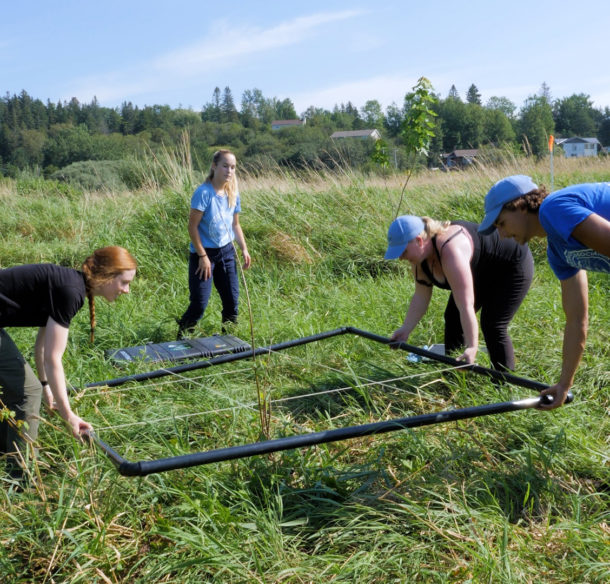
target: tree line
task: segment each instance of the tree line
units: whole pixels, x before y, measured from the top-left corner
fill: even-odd
[[[266,98],[259,89],[245,90],[238,109],[229,86],[222,91],[217,87],[201,111],[158,105],[139,107],[127,101],[117,108],[101,107],[95,98],[87,105],[74,98],[66,102],[43,102],[25,92],[0,98],[0,174],[13,177],[26,170],[34,170],[48,176],[73,164],[85,161],[117,161],[136,155],[142,155],[179,144],[186,132],[196,159],[194,165],[204,171],[209,163],[210,152],[219,147],[231,147],[241,161],[255,165],[263,158],[281,166],[311,167],[347,164],[357,167],[374,167],[381,151],[366,141],[331,141],[329,135],[339,130],[378,129],[382,135],[385,158],[401,169],[408,163],[402,152],[404,126],[410,106],[407,92],[403,104],[392,103],[384,111],[378,100],[369,100],[359,109],[350,102],[335,105],[332,110],[311,106],[299,115],[290,99]],[[581,93],[553,100],[548,86],[544,83],[537,94],[529,96],[520,108],[505,97],[492,97],[483,105],[478,88],[472,83],[463,99],[454,85],[445,98],[435,94],[431,108],[436,113],[432,138],[423,163],[429,166],[440,166],[442,154],[458,149],[493,148],[508,147],[528,155],[543,156],[547,151],[548,135],[597,137],[603,145],[610,145],[610,107],[596,108],[588,95]],[[306,124],[275,131],[271,129],[271,121],[301,118]]]

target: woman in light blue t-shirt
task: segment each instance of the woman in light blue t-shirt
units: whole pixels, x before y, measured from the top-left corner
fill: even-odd
[[[544,187],[538,187],[529,176],[515,175],[499,181],[490,190],[485,199],[485,217],[479,229],[486,234],[497,228],[502,237],[512,237],[519,243],[526,243],[533,237],[543,237],[547,239],[547,255],[551,267],[561,283],[563,308],[566,316],[566,323],[564,332],[562,368],[559,382],[541,393],[553,395],[553,403],[543,407],[551,409],[562,405],[571,386],[583,353],[587,334],[588,312],[588,290],[587,271],[610,273],[610,183],[594,183],[574,185],[549,194]]]
[[[238,313],[239,282],[237,272],[236,255],[233,243],[235,239],[242,252],[245,270],[250,267],[251,261],[242,229],[239,222],[241,207],[235,171],[236,167],[236,157],[230,150],[219,150],[214,155],[210,170],[205,182],[196,189],[192,196],[188,225],[188,231],[190,239],[189,278],[190,302],[188,308],[179,320],[178,339],[193,332],[196,323],[202,318],[210,298],[212,283],[219,293],[222,304],[222,323],[236,322]]]

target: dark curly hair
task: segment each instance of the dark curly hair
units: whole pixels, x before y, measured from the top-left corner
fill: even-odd
[[[526,209],[525,210],[530,213],[537,213],[542,202],[549,194],[544,185],[542,185],[535,189],[505,204],[502,208],[509,211],[520,210]]]

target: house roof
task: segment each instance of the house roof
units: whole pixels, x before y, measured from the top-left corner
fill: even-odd
[[[342,131],[337,131],[332,134],[331,138],[362,137],[368,137],[374,134],[379,134],[378,130],[374,129],[366,129],[364,130]]]
[[[562,145],[568,143],[592,143],[601,145],[598,139],[593,137],[581,137],[575,136],[573,137],[556,140],[557,145]]]
[[[288,120],[275,120],[271,122],[272,127],[273,126],[280,125],[301,125],[305,122],[299,119],[290,119]]]
[[[478,153],[478,149],[458,149],[449,153],[441,155],[445,158],[454,157],[458,157],[469,158],[476,157]]]

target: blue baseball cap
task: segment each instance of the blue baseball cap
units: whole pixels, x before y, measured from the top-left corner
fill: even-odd
[[[404,215],[396,218],[391,224],[389,228],[387,237],[388,241],[388,247],[386,252],[384,258],[389,260],[398,258],[402,253],[409,242],[424,231],[425,227],[423,220],[419,216]]]
[[[479,227],[478,231],[484,234],[490,234],[495,229],[494,224],[503,208],[505,204],[521,196],[539,188],[528,175],[513,175],[498,181],[487,193],[484,204],[485,216]]]

